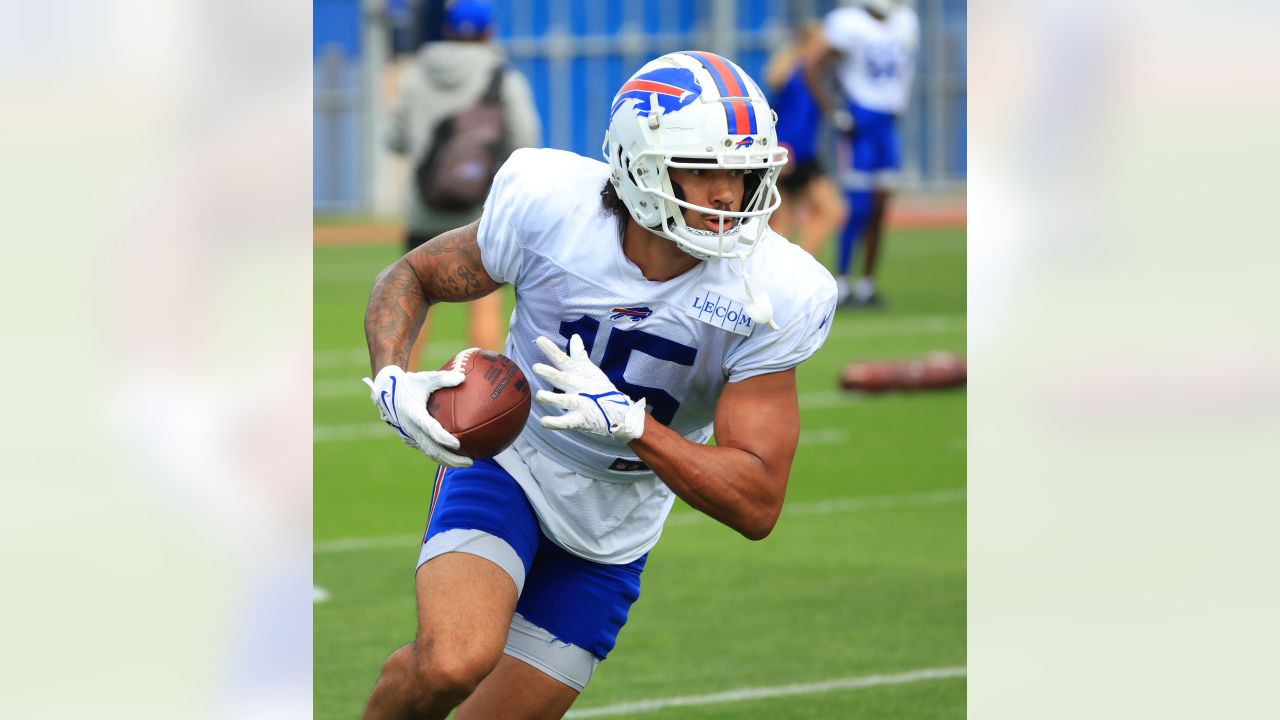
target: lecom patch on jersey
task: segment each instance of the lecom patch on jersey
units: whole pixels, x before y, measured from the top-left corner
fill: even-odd
[[[686,311],[689,316],[715,326],[743,336],[750,336],[755,325],[745,311],[742,303],[720,295],[704,288],[700,288]]]

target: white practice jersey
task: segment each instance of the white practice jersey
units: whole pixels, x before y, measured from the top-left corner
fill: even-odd
[[[877,20],[863,8],[855,7],[837,9],[828,14],[824,22],[823,30],[827,45],[843,54],[836,64],[837,78],[846,97],[861,107],[884,113],[899,114],[905,110],[909,101],[914,71],[913,57],[918,43],[918,21],[915,12],[909,7],[899,6],[883,21]]]
[[[565,346],[571,334],[581,335],[592,360],[632,399],[645,398],[653,416],[693,442],[704,443],[712,436],[715,407],[724,384],[792,368],[819,350],[830,329],[837,294],[832,276],[806,252],[770,230],[747,263],[754,287],[769,293],[780,330],[755,325],[743,311],[744,284],[726,260],[708,260],[668,282],[649,281],[622,253],[618,220],[603,209],[600,194],[610,173],[607,164],[556,149],[520,149],[510,156],[495,179],[483,211],[478,235],[484,268],[495,281],[513,284],[517,296],[505,352],[522,368],[534,391],[551,388],[531,371],[532,364],[547,361],[533,341],[543,335]],[[538,515],[543,531],[567,550],[596,562],[625,563],[635,559],[654,546],[675,496],[625,445],[609,437],[543,428],[537,420],[545,414],[562,412],[534,402],[530,420],[514,447],[495,458],[520,483]]]

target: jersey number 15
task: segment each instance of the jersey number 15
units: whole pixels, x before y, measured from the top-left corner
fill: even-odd
[[[681,403],[668,392],[661,389],[636,385],[626,381],[624,374],[635,353],[686,366],[692,366],[697,354],[697,349],[639,330],[624,331],[610,327],[603,355],[599,366],[619,391],[634,399],[645,398],[655,420],[669,426]],[[582,316],[578,320],[560,323],[559,332],[566,340],[574,334],[580,335],[588,354],[592,353],[600,328],[600,321],[588,316]]]

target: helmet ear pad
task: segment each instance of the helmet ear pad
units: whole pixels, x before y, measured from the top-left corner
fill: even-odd
[[[673,193],[676,198],[681,201],[686,201],[686,196],[684,192],[682,187],[676,182],[672,180],[671,185]]]
[[[643,186],[636,174],[636,169],[631,157],[620,144],[614,143],[607,136],[606,143],[612,143],[615,149],[612,159],[616,158],[611,164],[614,168],[611,178],[616,190],[626,205],[632,218],[643,227],[657,227],[662,224],[663,204],[651,198],[645,198],[640,189]]]
[[[687,199],[682,187],[676,182],[670,179],[669,173],[667,175],[673,194],[678,200],[683,202]],[[679,213],[683,214],[683,209],[677,206],[670,207],[671,212],[665,220],[668,227],[675,225],[677,220],[674,213]]]
[[[740,204],[739,209],[745,211],[756,197],[762,183],[762,173],[759,171],[749,171],[744,174],[744,190],[743,197]]]

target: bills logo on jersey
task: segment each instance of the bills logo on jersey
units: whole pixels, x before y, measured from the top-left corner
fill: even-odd
[[[646,115],[653,109],[651,105],[655,98],[661,110],[665,114],[677,111],[690,104],[701,95],[701,87],[697,84],[693,72],[684,68],[659,68],[634,78],[623,85],[614,99],[611,109],[611,117],[628,104],[637,116]]]
[[[685,313],[691,317],[740,335],[750,336],[755,325],[745,311],[742,303],[700,287]]]
[[[748,136],[739,141],[735,144],[735,148],[747,148],[751,147],[754,143],[754,137]]]
[[[635,307],[614,307],[611,312],[610,318],[613,320],[629,319],[633,322],[638,322],[651,316],[653,311],[648,307],[644,306],[639,306]]]

